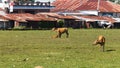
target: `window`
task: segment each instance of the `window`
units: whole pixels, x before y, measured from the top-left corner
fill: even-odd
[[[102,17],[103,16],[113,17],[113,13],[102,13]]]

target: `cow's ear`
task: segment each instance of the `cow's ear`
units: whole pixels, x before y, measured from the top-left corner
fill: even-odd
[[[55,29],[55,27],[51,29],[54,31]]]

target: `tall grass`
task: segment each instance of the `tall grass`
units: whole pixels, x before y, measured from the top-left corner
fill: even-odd
[[[50,37],[56,34],[56,33],[52,31],[48,30],[44,30],[18,31],[0,31],[0,68],[33,68],[36,66],[42,66],[45,68],[119,68],[120,66],[120,58],[119,60],[120,54],[120,41],[119,43],[120,37],[120,30],[118,29],[109,29],[105,30],[101,29],[74,29],[76,30],[71,29],[69,30],[70,36],[69,38],[65,38],[65,35],[62,36],[62,38],[53,39]],[[98,46],[93,46],[92,43],[99,35],[104,35],[106,38],[105,52],[102,52],[102,49]]]

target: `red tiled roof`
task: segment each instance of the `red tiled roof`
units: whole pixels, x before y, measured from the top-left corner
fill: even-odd
[[[58,11],[72,11],[80,6],[84,3],[88,1],[89,0],[57,0],[52,3],[55,7],[55,9],[51,10],[55,12]]]
[[[55,19],[47,18],[43,16],[42,15],[38,16],[32,14],[26,13],[22,13],[18,14],[8,14],[3,17],[9,20],[14,20],[20,22],[34,21],[57,21]]]
[[[100,6],[99,4],[100,7],[98,9],[100,12],[120,12],[120,5],[116,4],[106,0],[100,0]],[[98,1],[99,0],[89,0],[89,1],[85,3],[81,6],[80,6],[75,10],[97,10]]]
[[[4,17],[0,15],[0,21],[7,21],[9,20]]]
[[[12,14],[4,16],[4,18],[6,18],[8,20],[13,20],[21,22],[25,22],[27,21],[17,16],[11,15]]]
[[[34,21],[57,21],[58,18],[63,19],[77,19],[75,17],[71,16],[65,16],[59,15],[55,13],[38,13],[34,15],[32,14],[26,13],[22,13],[18,14],[12,13],[14,14],[6,14],[5,16],[1,16],[4,18],[8,20],[14,20],[20,22]]]
[[[71,16],[66,16],[60,15],[56,13],[39,13],[35,14],[38,16],[42,16],[42,14],[44,18],[44,16],[49,18],[53,18],[66,19],[77,19],[75,17]]]
[[[56,19],[48,16],[45,14],[39,13],[38,12],[35,16],[43,18],[42,21],[56,21]]]
[[[60,0],[57,0],[53,2],[53,4],[55,7],[52,11],[56,12],[60,11],[58,12],[63,11],[70,11],[83,10],[97,10],[98,0],[62,0],[64,1]],[[107,0],[100,0],[100,4],[99,11],[102,12],[120,12],[120,5],[113,3]]]
[[[56,6],[55,9],[51,10],[54,11],[62,10],[61,7],[61,6],[68,0],[57,0],[53,2],[52,5]]]

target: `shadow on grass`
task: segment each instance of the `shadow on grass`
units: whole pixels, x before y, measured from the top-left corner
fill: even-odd
[[[106,52],[112,52],[117,50],[114,49],[108,49],[110,50],[106,50]]]

